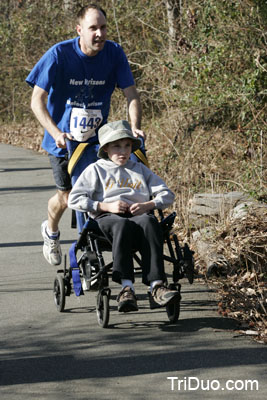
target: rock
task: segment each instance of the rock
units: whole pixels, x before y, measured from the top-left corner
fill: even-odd
[[[261,213],[265,213],[267,209],[267,205],[266,204],[254,201],[248,201],[239,204],[235,207],[229,212],[229,217],[231,220],[235,220],[244,218],[250,212],[257,214]]]
[[[192,238],[194,243],[194,247],[198,256],[205,265],[206,266],[207,276],[209,277],[213,275],[220,276],[225,276],[225,271],[228,264],[224,256],[220,254],[218,254],[217,250],[217,246],[214,242],[213,239],[215,235],[215,229],[211,227],[206,227],[192,233]]]
[[[192,228],[202,228],[223,218],[229,213],[229,211],[241,203],[249,203],[253,201],[249,196],[242,192],[230,192],[225,194],[219,194],[205,193],[195,194],[193,198],[189,201],[189,222]]]

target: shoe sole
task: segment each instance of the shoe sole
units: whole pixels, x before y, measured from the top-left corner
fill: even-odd
[[[61,256],[60,262],[54,263],[50,261],[52,260],[49,260],[46,256],[44,246],[43,247],[43,253],[44,257],[49,264],[52,265],[57,266],[61,264],[62,262],[62,258]]]
[[[123,313],[130,312],[138,311],[138,308],[136,304],[135,304],[131,301],[126,301],[118,305],[118,311],[121,312],[125,312]]]

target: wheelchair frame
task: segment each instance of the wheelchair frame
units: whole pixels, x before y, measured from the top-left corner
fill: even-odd
[[[111,290],[109,287],[109,277],[112,266],[112,261],[106,265],[102,253],[104,251],[111,251],[111,245],[104,236],[95,220],[89,218],[86,221],[75,245],[75,257],[80,250],[81,254],[77,260],[77,268],[79,276],[83,281],[87,291],[97,291],[96,302],[96,311],[98,324],[105,329],[108,326],[110,314],[109,303],[111,295]],[[193,253],[189,248],[187,244],[181,247],[178,240],[177,235],[171,232],[176,215],[175,211],[166,217],[164,217],[162,211],[158,209],[159,217],[159,222],[162,228],[164,237],[164,242],[167,246],[170,255],[163,254],[164,261],[170,262],[173,266],[172,281],[168,286],[169,288],[181,291],[181,286],[179,280],[186,276],[191,285],[194,279],[194,264]],[[63,312],[65,307],[66,297],[72,294],[73,268],[67,268],[65,255],[64,270],[58,270],[54,282],[53,290],[54,300],[58,311]],[[180,306],[181,294],[175,302],[166,306],[167,315],[170,322],[174,323],[178,321],[180,312]],[[161,307],[155,302],[148,291],[150,307],[152,309]],[[132,256],[141,269],[141,260],[135,251]]]

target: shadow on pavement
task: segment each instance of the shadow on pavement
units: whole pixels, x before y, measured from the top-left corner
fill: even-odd
[[[39,246],[43,246],[43,241],[36,241],[32,242],[18,242],[4,243],[0,243],[0,248],[17,247],[24,247]],[[63,244],[72,244],[74,240],[61,240],[60,243]]]
[[[17,191],[26,192],[30,191],[35,192],[41,191],[56,190],[56,187],[52,185],[50,186],[32,186],[14,187],[6,187],[0,188],[0,192],[12,192]]]
[[[263,349],[253,347],[244,349],[221,349],[217,350],[211,349],[196,350],[192,347],[190,351],[177,350],[174,352],[169,352],[153,354],[132,354],[127,356],[119,355],[113,355],[108,357],[104,354],[98,357],[78,358],[73,355],[68,355],[63,352],[54,356],[41,356],[8,360],[2,362],[2,374],[1,385],[26,384],[30,384],[44,382],[55,382],[93,378],[129,377],[138,375],[166,373],[170,375],[176,374],[182,370],[196,370],[202,368],[211,369],[223,367],[228,368],[245,365],[264,364],[263,353]]]

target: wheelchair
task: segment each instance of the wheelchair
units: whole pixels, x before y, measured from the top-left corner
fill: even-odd
[[[106,263],[104,259],[103,252],[112,252],[112,246],[101,231],[96,220],[89,217],[84,212],[72,211],[72,228],[78,226],[79,235],[77,240],[72,245],[69,251],[69,265],[67,265],[67,257],[65,256],[63,269],[59,269],[54,280],[53,289],[53,296],[56,307],[59,312],[63,312],[65,308],[66,298],[74,292],[78,296],[92,292],[96,293],[96,311],[97,321],[100,327],[104,328],[108,327],[110,315],[110,308],[111,290],[109,286],[109,281],[112,271],[112,262]],[[186,242],[181,248],[176,234],[172,232],[173,226],[176,216],[174,212],[165,217],[161,210],[156,210],[159,223],[163,232],[164,244],[163,260],[173,265],[172,282],[168,284],[169,288],[178,291],[180,295],[176,298],[174,302],[165,306],[169,323],[175,323],[178,321],[180,312],[181,288],[180,280],[186,276],[191,285],[194,279],[194,262],[193,253]],[[133,258],[135,261],[135,275],[141,270],[142,264],[138,252],[133,249]],[[150,310],[162,307],[155,303],[149,291],[148,295]],[[78,169],[78,175],[82,172]],[[78,165],[75,162],[71,165]]]

